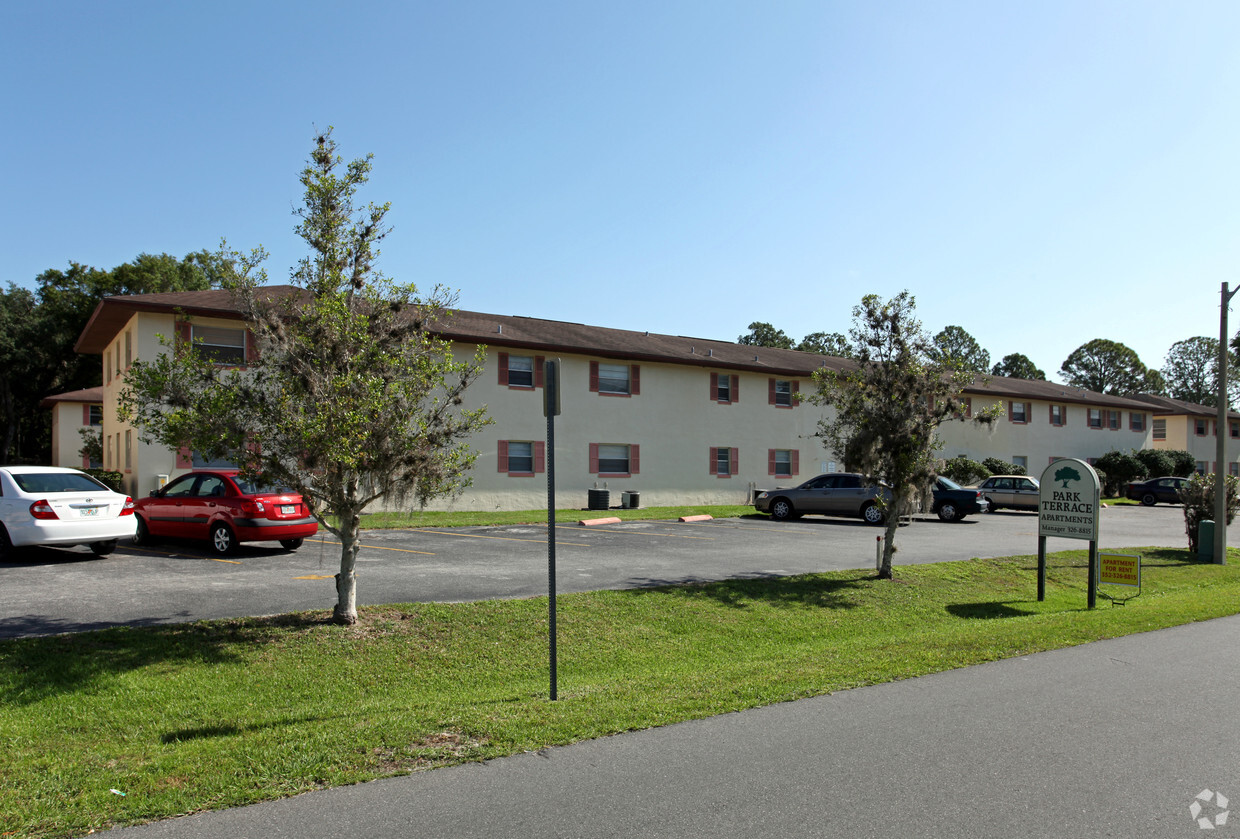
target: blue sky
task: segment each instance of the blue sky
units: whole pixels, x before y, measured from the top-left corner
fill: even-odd
[[[732,341],[760,319],[798,338],[815,331],[846,331],[862,294],[913,291],[925,327],[963,326],[997,359],[1025,352],[1053,378],[1070,350],[1095,337],[1122,341],[1157,368],[1174,340],[1218,333],[1219,284],[1240,285],[1240,9],[1235,2],[727,2],[352,2],[75,2],[6,3],[0,13],[0,67],[6,80],[0,146],[9,169],[0,206],[0,281],[29,285],[41,271],[80,262],[108,269],[143,252],[183,254],[219,244],[268,248],[270,280],[281,283],[304,250],[292,231],[303,166],[316,129],[332,125],[344,156],[376,155],[367,200],[393,202],[380,267],[397,280],[458,289],[461,308]]]

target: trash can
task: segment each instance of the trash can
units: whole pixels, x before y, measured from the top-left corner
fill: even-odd
[[[621,495],[621,505],[623,509],[635,509],[639,507],[640,499],[640,493],[637,491],[623,491]]]
[[[610,492],[606,489],[590,489],[588,492],[588,510],[605,510],[609,509]]]
[[[1214,532],[1215,522],[1210,520],[1199,521],[1197,548],[1197,561],[1210,563],[1214,561]]]

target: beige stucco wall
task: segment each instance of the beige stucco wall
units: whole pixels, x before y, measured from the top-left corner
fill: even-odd
[[[942,426],[940,436],[944,443],[941,453],[944,459],[962,455],[978,461],[992,456],[1012,463],[1017,456],[1027,457],[1027,473],[1037,477],[1053,459],[1069,457],[1087,460],[1100,457],[1112,450],[1128,451],[1148,447],[1151,439],[1152,415],[1146,414],[1144,431],[1130,431],[1130,411],[1121,411],[1120,429],[1092,428],[1087,423],[1087,405],[1065,404],[1065,423],[1061,426],[1050,425],[1050,402],[1032,400],[1027,423],[1013,423],[1008,415],[1008,399],[1001,402],[1004,413],[990,430],[966,422],[954,422]],[[976,414],[1001,401],[974,396],[971,401]]]
[[[83,443],[80,433],[81,429],[89,426],[83,422],[83,408],[90,403],[72,402],[57,402],[52,409],[52,465],[80,469],[87,466],[80,454]]]
[[[1207,435],[1201,436],[1196,433],[1196,424],[1199,417],[1185,416],[1166,416],[1159,419],[1165,419],[1167,431],[1165,440],[1151,440],[1151,447],[1166,450],[1187,450],[1199,464],[1205,464],[1206,471],[1213,471],[1216,467],[1215,463],[1217,456],[1215,431],[1216,423],[1215,419],[1206,419],[1207,427]],[[1240,459],[1240,439],[1228,436],[1226,443],[1227,468],[1234,473],[1240,471],[1235,465]]]

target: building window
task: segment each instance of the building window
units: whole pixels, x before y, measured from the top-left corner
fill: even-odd
[[[125,430],[125,437],[124,469],[128,470],[132,469],[132,430]]]
[[[190,460],[193,469],[199,469],[235,470],[239,468],[237,464],[231,460],[225,457],[213,458],[208,458],[204,455],[197,452],[192,452]]]
[[[1089,427],[1100,429],[1103,427],[1103,421],[1102,412],[1100,409],[1090,408],[1087,411],[1087,419]]]
[[[768,474],[775,477],[791,477],[799,474],[799,450],[768,449]]]
[[[198,325],[194,323],[191,327],[191,340],[203,357],[217,364],[228,365],[244,365],[246,358],[246,337],[244,329]]]
[[[1228,465],[1228,475],[1235,477],[1240,477],[1240,463],[1232,461]]]
[[[1154,440],[1161,441],[1166,441],[1166,419],[1154,419],[1152,425],[1152,436]]]
[[[84,416],[84,424],[93,427],[101,427],[103,416],[103,405],[90,405],[85,407]]]
[[[1144,432],[1146,429],[1146,415],[1143,413],[1130,413],[1130,430],[1140,432]]]
[[[1066,406],[1054,404],[1049,405],[1049,421],[1051,426],[1061,427],[1066,424]]]
[[[530,389],[543,387],[543,379],[545,359],[543,356],[522,356],[512,355],[501,351],[498,355],[499,379],[499,385],[517,389]]]
[[[498,446],[498,471],[513,476],[530,476],[545,472],[545,443],[540,441],[508,441],[500,440]]]
[[[784,380],[772,378],[768,380],[768,403],[781,407],[791,407],[795,405],[796,394],[799,394],[799,380]]]
[[[722,477],[729,477],[737,473],[738,463],[738,449],[727,447],[710,447],[710,474]]]
[[[107,385],[111,383],[113,372],[112,361],[113,355],[112,350],[110,347],[105,353],[104,360],[105,376]]]
[[[1229,426],[1230,436],[1232,439],[1236,439],[1240,438],[1240,422],[1238,422],[1233,420],[1229,422]]]
[[[710,400],[725,404],[731,404],[739,401],[739,376],[726,374],[710,373]]]
[[[640,393],[639,365],[625,365],[601,363],[591,361],[590,366],[590,390],[605,395],[636,395]]]
[[[114,462],[113,447],[113,435],[106,435],[105,468],[111,468]]]
[[[1112,430],[1118,430],[1121,426],[1121,411],[1108,411],[1108,427]]]
[[[125,332],[125,369],[128,370],[133,364],[133,330],[128,328]]]
[[[590,443],[590,473],[602,475],[630,476],[639,472],[639,446],[635,444],[608,444]]]
[[[1014,455],[1011,460],[1012,464],[1019,467],[1027,472],[1028,464],[1028,460],[1027,456]]]
[[[1195,471],[1199,474],[1203,475],[1208,474],[1208,466],[1207,462],[1203,461],[1196,461],[1195,466]]]
[[[1009,405],[1009,418],[1011,422],[1023,424],[1028,422],[1029,412],[1029,403],[1025,402],[1011,402]]]
[[[1195,419],[1195,435],[1202,437],[1207,436],[1208,430],[1208,420],[1202,419]]]

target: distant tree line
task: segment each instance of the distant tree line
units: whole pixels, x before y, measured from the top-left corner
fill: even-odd
[[[1217,403],[1219,341],[1215,338],[1198,336],[1176,342],[1170,347],[1161,369],[1147,368],[1134,350],[1119,342],[1098,338],[1086,342],[1069,354],[1057,372],[1068,385],[1110,395],[1129,396],[1140,393],[1156,395],[1212,407]],[[1045,381],[1047,376],[1023,353],[1010,353],[992,366],[990,353],[960,325],[950,325],[932,337],[929,351],[930,359],[946,368],[986,375]],[[749,325],[749,332],[738,337],[740,344],[793,349],[844,358],[856,358],[857,353],[847,336],[837,333],[814,332],[796,343],[783,331],[766,322],[754,322]],[[1240,333],[1231,343],[1228,370],[1228,405],[1240,404],[1240,337]]]
[[[49,412],[39,407],[39,401],[50,395],[102,385],[102,365],[98,357],[80,355],[72,349],[99,301],[106,296],[210,289],[218,286],[221,275],[219,257],[204,250],[179,258],[166,254],[140,254],[136,259],[106,271],[71,261],[67,270],[49,269],[36,277],[33,290],[10,283],[7,290],[0,290],[0,447],[0,464],[51,462],[51,428]]]

